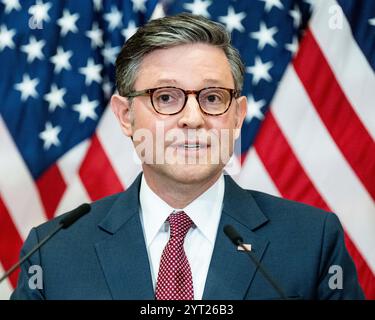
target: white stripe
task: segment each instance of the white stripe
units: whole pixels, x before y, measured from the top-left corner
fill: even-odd
[[[62,214],[71,210],[75,208],[83,203],[90,203],[91,200],[84,186],[81,181],[79,176],[75,176],[70,182],[62,198],[56,211],[56,216]]]
[[[8,279],[7,279],[0,284],[0,300],[9,300],[11,294],[13,290],[11,285]],[[0,276],[2,276],[5,272],[3,268],[1,262],[0,264]]]
[[[13,221],[23,241],[27,236],[32,227],[36,226],[46,221],[46,219],[39,195],[33,180],[19,152],[10,135],[1,115],[0,118],[0,192],[1,196],[12,216]]]
[[[267,193],[277,196],[281,196],[277,188],[273,182],[271,178],[259,157],[254,147],[252,147],[249,151],[243,164],[241,172],[238,178],[235,179],[238,184],[242,187],[246,189],[251,189],[256,190]]]
[[[55,215],[57,216],[61,214],[71,210],[83,203],[91,201],[87,192],[79,176],[79,169],[86,154],[88,150],[91,139],[87,139],[78,145],[77,145],[61,158],[58,161],[58,166],[60,169],[66,183],[67,188],[64,194],[61,199]]]
[[[125,189],[134,181],[134,180],[141,170],[141,166],[130,138],[126,137],[122,132],[119,124],[115,116],[112,112],[110,107],[107,107],[105,112],[103,115],[97,130],[97,135],[102,147],[104,149],[113,168]]]
[[[333,13],[329,9],[338,4],[335,0],[317,0],[315,12],[310,22],[310,27],[318,43],[334,73],[336,78],[346,95],[353,108],[372,137],[375,139],[375,109],[374,105],[375,97],[375,74],[355,40],[351,32],[350,26],[344,14],[337,18],[342,18],[343,24],[343,29],[334,29],[329,27],[329,23],[334,20]]]
[[[351,168],[345,160],[325,127],[322,123],[294,69],[289,66],[279,87],[272,103],[272,112],[281,129],[287,138],[298,159],[311,180],[329,206],[339,217],[349,235],[375,274],[375,205],[371,197]]]
[[[89,144],[91,140],[87,139],[82,142],[73,148],[68,151],[65,155],[58,160],[57,164],[62,174],[66,184],[68,184],[78,173],[81,164],[88,150]]]

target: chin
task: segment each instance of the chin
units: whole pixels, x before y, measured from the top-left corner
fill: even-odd
[[[196,184],[203,183],[218,176],[223,170],[223,166],[213,165],[187,164],[182,165],[168,165],[163,168],[164,174],[166,176],[170,179],[183,184]]]

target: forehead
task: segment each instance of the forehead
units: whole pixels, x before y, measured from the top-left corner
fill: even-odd
[[[213,85],[233,87],[234,83],[229,62],[223,50],[208,44],[199,43],[180,45],[171,48],[154,50],[143,58],[138,71],[135,86],[136,90],[165,85],[172,85],[181,87],[187,89],[199,89],[205,86]]]

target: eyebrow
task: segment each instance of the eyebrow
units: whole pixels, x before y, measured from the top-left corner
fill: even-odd
[[[159,79],[156,83],[155,85],[157,86],[160,85],[172,85],[177,86],[178,84],[178,82],[176,80],[172,79]],[[202,82],[209,86],[210,85],[223,85],[222,81],[221,80],[213,79],[203,79]]]

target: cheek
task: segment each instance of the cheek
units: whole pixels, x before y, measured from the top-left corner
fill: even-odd
[[[136,130],[146,129],[151,131],[152,132],[154,130],[155,126],[155,118],[151,111],[147,109],[147,107],[141,104],[139,104],[134,106],[132,111],[133,121],[133,128]]]
[[[145,145],[147,145],[147,148],[154,150],[156,145],[163,145],[165,142],[165,138],[167,131],[176,128],[176,121],[169,119],[161,119],[156,115],[149,115],[145,116],[145,113],[141,114],[138,112],[135,116],[133,130],[138,136],[142,136],[146,140]]]
[[[209,127],[211,128],[215,128],[219,130],[222,129],[227,129],[234,128],[236,123],[236,119],[235,112],[230,112],[233,110],[231,110],[226,113],[220,116],[212,117],[209,122]]]

